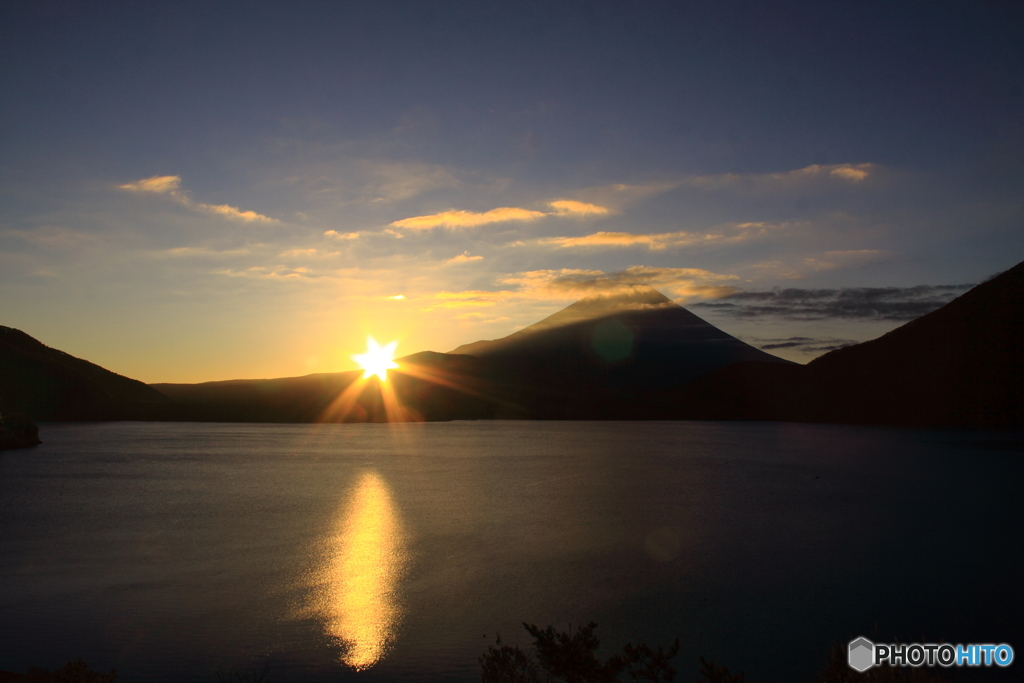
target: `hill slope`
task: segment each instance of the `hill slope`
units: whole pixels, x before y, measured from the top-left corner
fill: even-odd
[[[0,412],[22,412],[36,420],[84,420],[141,419],[150,415],[154,409],[169,402],[159,391],[143,383],[114,373],[94,364],[46,346],[24,332],[0,325]]]
[[[969,291],[943,307],[906,324],[877,339],[830,352],[804,366],[779,367],[756,363],[740,364],[698,379],[672,398],[680,414],[713,419],[764,419],[887,424],[978,427],[1024,425],[1024,262]]]

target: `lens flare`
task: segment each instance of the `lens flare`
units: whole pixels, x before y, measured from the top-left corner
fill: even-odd
[[[375,375],[382,381],[387,381],[387,370],[400,367],[393,360],[398,341],[393,341],[382,348],[372,336],[367,336],[367,352],[363,354],[355,354],[351,356],[364,371],[362,378],[367,379]]]

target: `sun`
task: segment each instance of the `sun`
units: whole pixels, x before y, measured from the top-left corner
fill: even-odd
[[[363,380],[375,375],[382,381],[387,381],[387,370],[400,367],[393,360],[398,341],[393,341],[382,348],[372,336],[367,336],[367,352],[362,354],[355,354],[351,356],[360,366],[364,371]]]

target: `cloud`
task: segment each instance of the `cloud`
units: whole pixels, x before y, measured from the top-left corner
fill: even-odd
[[[722,297],[737,290],[726,282],[737,280],[739,276],[719,274],[696,268],[657,268],[642,266],[636,266],[620,271],[608,273],[598,270],[565,269],[525,271],[498,278],[496,284],[505,288],[493,290],[442,291],[431,295],[429,304],[425,311],[440,309],[474,309],[495,307],[499,305],[544,302],[561,302],[588,297],[597,297],[629,292],[639,287],[654,287],[677,298],[705,298]],[[477,316],[466,313],[460,317],[467,320]]]
[[[160,194],[171,193],[180,190],[181,176],[155,176],[118,186],[121,189],[137,192],[147,192]]]
[[[472,307],[489,307],[515,297],[514,292],[504,291],[465,290],[458,292],[443,291],[435,293],[432,297],[431,308],[437,308],[452,309]]]
[[[631,205],[637,203],[679,187],[683,181],[675,180],[633,185],[620,183],[611,185],[593,187],[580,190],[573,193],[582,202],[591,202],[596,206],[607,209],[608,213],[618,212]]]
[[[758,278],[778,278],[792,280],[802,279],[809,273],[863,265],[872,262],[876,262],[890,255],[889,251],[873,249],[864,249],[860,250],[828,251],[816,256],[804,257],[791,257],[784,260],[777,260],[754,263],[746,266],[746,270],[756,272]]]
[[[863,164],[857,167],[848,166],[841,166],[833,168],[829,171],[830,175],[854,181],[861,181],[868,177],[869,173],[870,164]]]
[[[795,170],[771,173],[751,174],[730,173],[708,176],[693,176],[686,179],[679,184],[703,190],[738,189],[773,192],[799,188],[813,182],[830,181],[849,184],[858,184],[877,173],[880,167],[870,163],[855,164],[812,165]]]
[[[610,209],[590,203],[588,203],[572,200],[558,200],[547,203],[554,209],[553,214],[561,216],[577,216],[600,215],[606,215],[610,213]]]
[[[459,264],[481,260],[484,258],[478,255],[470,256],[468,252],[464,252],[456,256],[445,261],[446,265]]]
[[[203,247],[178,247],[156,251],[151,251],[148,255],[155,258],[231,258],[251,255],[253,252],[253,248],[241,248],[220,250]]]
[[[41,247],[61,249],[79,249],[99,243],[100,239],[97,235],[68,229],[60,226],[40,226],[27,230],[9,230],[0,232],[0,235],[13,237]]]
[[[120,189],[135,192],[156,194],[169,196],[178,203],[191,209],[246,223],[253,222],[278,223],[277,220],[253,211],[244,211],[236,207],[225,204],[219,205],[193,202],[186,192],[181,190],[181,176],[155,176],[117,186]]]
[[[414,162],[402,162],[374,159],[358,159],[346,158],[340,162],[333,161],[303,167],[285,178],[285,182],[299,188],[308,202],[315,204],[341,205],[371,203],[386,203],[407,200],[428,192],[459,187],[462,182],[448,169],[439,165]]]
[[[711,301],[696,303],[691,306],[716,314],[740,318],[774,317],[789,320],[816,320],[831,319],[905,321],[915,319],[944,305],[973,286],[969,284],[955,285],[875,288],[809,289],[786,288],[767,291],[736,291]]]
[[[340,255],[341,252],[335,251],[323,251],[314,247],[308,248],[295,248],[284,251],[279,256],[282,258],[298,258],[315,259],[332,258]]]
[[[542,212],[512,207],[502,207],[479,213],[461,210],[454,210],[436,214],[412,217],[392,222],[390,226],[416,230],[430,229],[436,227],[474,227],[492,223],[512,221],[533,221],[548,215]]]
[[[360,237],[360,233],[356,232],[340,233],[334,230],[329,230],[322,233],[326,236],[331,237],[337,239],[349,240],[356,239]]]
[[[547,203],[554,210],[546,212],[514,207],[505,207],[497,208],[481,213],[462,210],[452,210],[436,214],[411,217],[392,222],[390,226],[407,229],[421,230],[439,227],[475,227],[492,223],[515,221],[534,221],[547,217],[581,217],[609,215],[611,210],[603,206],[572,200],[556,200]]]
[[[725,296],[736,291],[734,287],[723,283],[740,279],[736,275],[720,274],[696,268],[666,268],[643,266],[633,266],[620,271],[606,272],[595,270],[576,270],[570,269],[529,271],[504,278],[501,282],[519,286],[521,294],[528,294],[536,298],[557,298],[561,299],[600,294],[616,294],[640,286],[647,286],[668,291],[678,298],[700,297],[705,298]]]
[[[791,350],[808,355],[816,356],[834,350],[857,344],[856,340],[830,338],[817,338],[797,336],[793,337],[770,339],[754,338],[754,345],[763,350],[768,351]]]
[[[556,237],[539,239],[536,243],[553,245],[562,248],[584,247],[599,248],[624,248],[640,246],[653,250],[662,250],[687,246],[717,244],[729,244],[743,242],[765,236],[772,230],[790,225],[758,222],[725,226],[736,234],[722,234],[710,233],[702,234],[683,231],[667,233],[643,234],[604,231],[578,237]]]
[[[195,208],[205,212],[244,222],[251,222],[255,221],[273,223],[279,222],[277,220],[253,211],[243,211],[236,207],[228,205],[212,205],[203,203],[195,204]],[[187,205],[191,204],[183,201]]]
[[[271,267],[254,266],[244,270],[227,269],[213,272],[219,275],[237,278],[285,281],[313,281],[323,278],[324,276],[304,267],[291,268],[283,265],[279,265]]]

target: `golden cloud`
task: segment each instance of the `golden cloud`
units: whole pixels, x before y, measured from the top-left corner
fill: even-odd
[[[454,210],[436,214],[412,217],[392,222],[390,226],[416,230],[430,229],[436,227],[474,227],[492,223],[512,221],[533,221],[548,215],[542,212],[512,207],[502,207],[479,213],[461,210]]]
[[[236,207],[228,205],[213,205],[201,203],[194,205],[200,210],[209,213],[244,222],[251,222],[256,221],[272,223],[278,222],[277,220],[253,211],[243,211]]]
[[[484,258],[478,255],[470,256],[468,252],[464,252],[456,256],[445,261],[445,265],[454,264],[458,264],[481,260]]]
[[[284,251],[280,255],[281,258],[330,258],[338,256],[341,252],[322,251],[314,247],[312,248],[295,248]]]
[[[555,237],[536,240],[541,244],[550,244],[561,248],[580,247],[627,247],[642,246],[654,251],[695,245],[726,244],[738,243],[765,236],[772,230],[790,225],[789,223],[775,224],[760,222],[750,222],[721,227],[734,233],[710,233],[702,234],[683,231],[667,233],[643,234],[604,231],[578,237]]]
[[[862,164],[856,167],[847,165],[833,168],[829,171],[830,175],[854,181],[861,181],[868,177],[871,164]]]
[[[277,223],[277,220],[253,211],[245,211],[229,205],[214,205],[203,203],[194,203],[186,193],[180,190],[181,176],[155,176],[133,182],[119,185],[119,189],[135,192],[143,192],[167,195],[178,203],[191,209],[244,222],[256,222]]]
[[[493,306],[514,296],[512,292],[504,291],[491,292],[480,290],[467,290],[459,292],[442,291],[433,295],[432,307],[437,308],[455,309],[460,308]]]
[[[436,214],[412,217],[392,222],[390,226],[409,229],[420,230],[441,227],[474,227],[492,223],[514,221],[533,221],[550,216],[563,217],[581,217],[607,215],[612,210],[599,205],[573,200],[557,200],[547,203],[554,211],[545,212],[514,207],[502,207],[479,213],[462,210],[453,210]]]
[[[572,200],[556,200],[548,203],[554,210],[553,214],[561,216],[577,216],[600,215],[606,215],[611,212],[608,208],[589,203]]]
[[[162,194],[171,193],[179,190],[181,181],[180,176],[156,176],[117,186],[121,189],[136,192],[148,192]]]
[[[573,270],[552,270],[530,271],[505,279],[505,283],[514,284],[539,293],[570,295],[574,296],[617,293],[639,286],[647,286],[669,290],[678,297],[723,295],[735,289],[720,283],[739,279],[737,275],[719,274],[696,268],[664,268],[644,266],[633,266],[621,271],[612,272]]]

